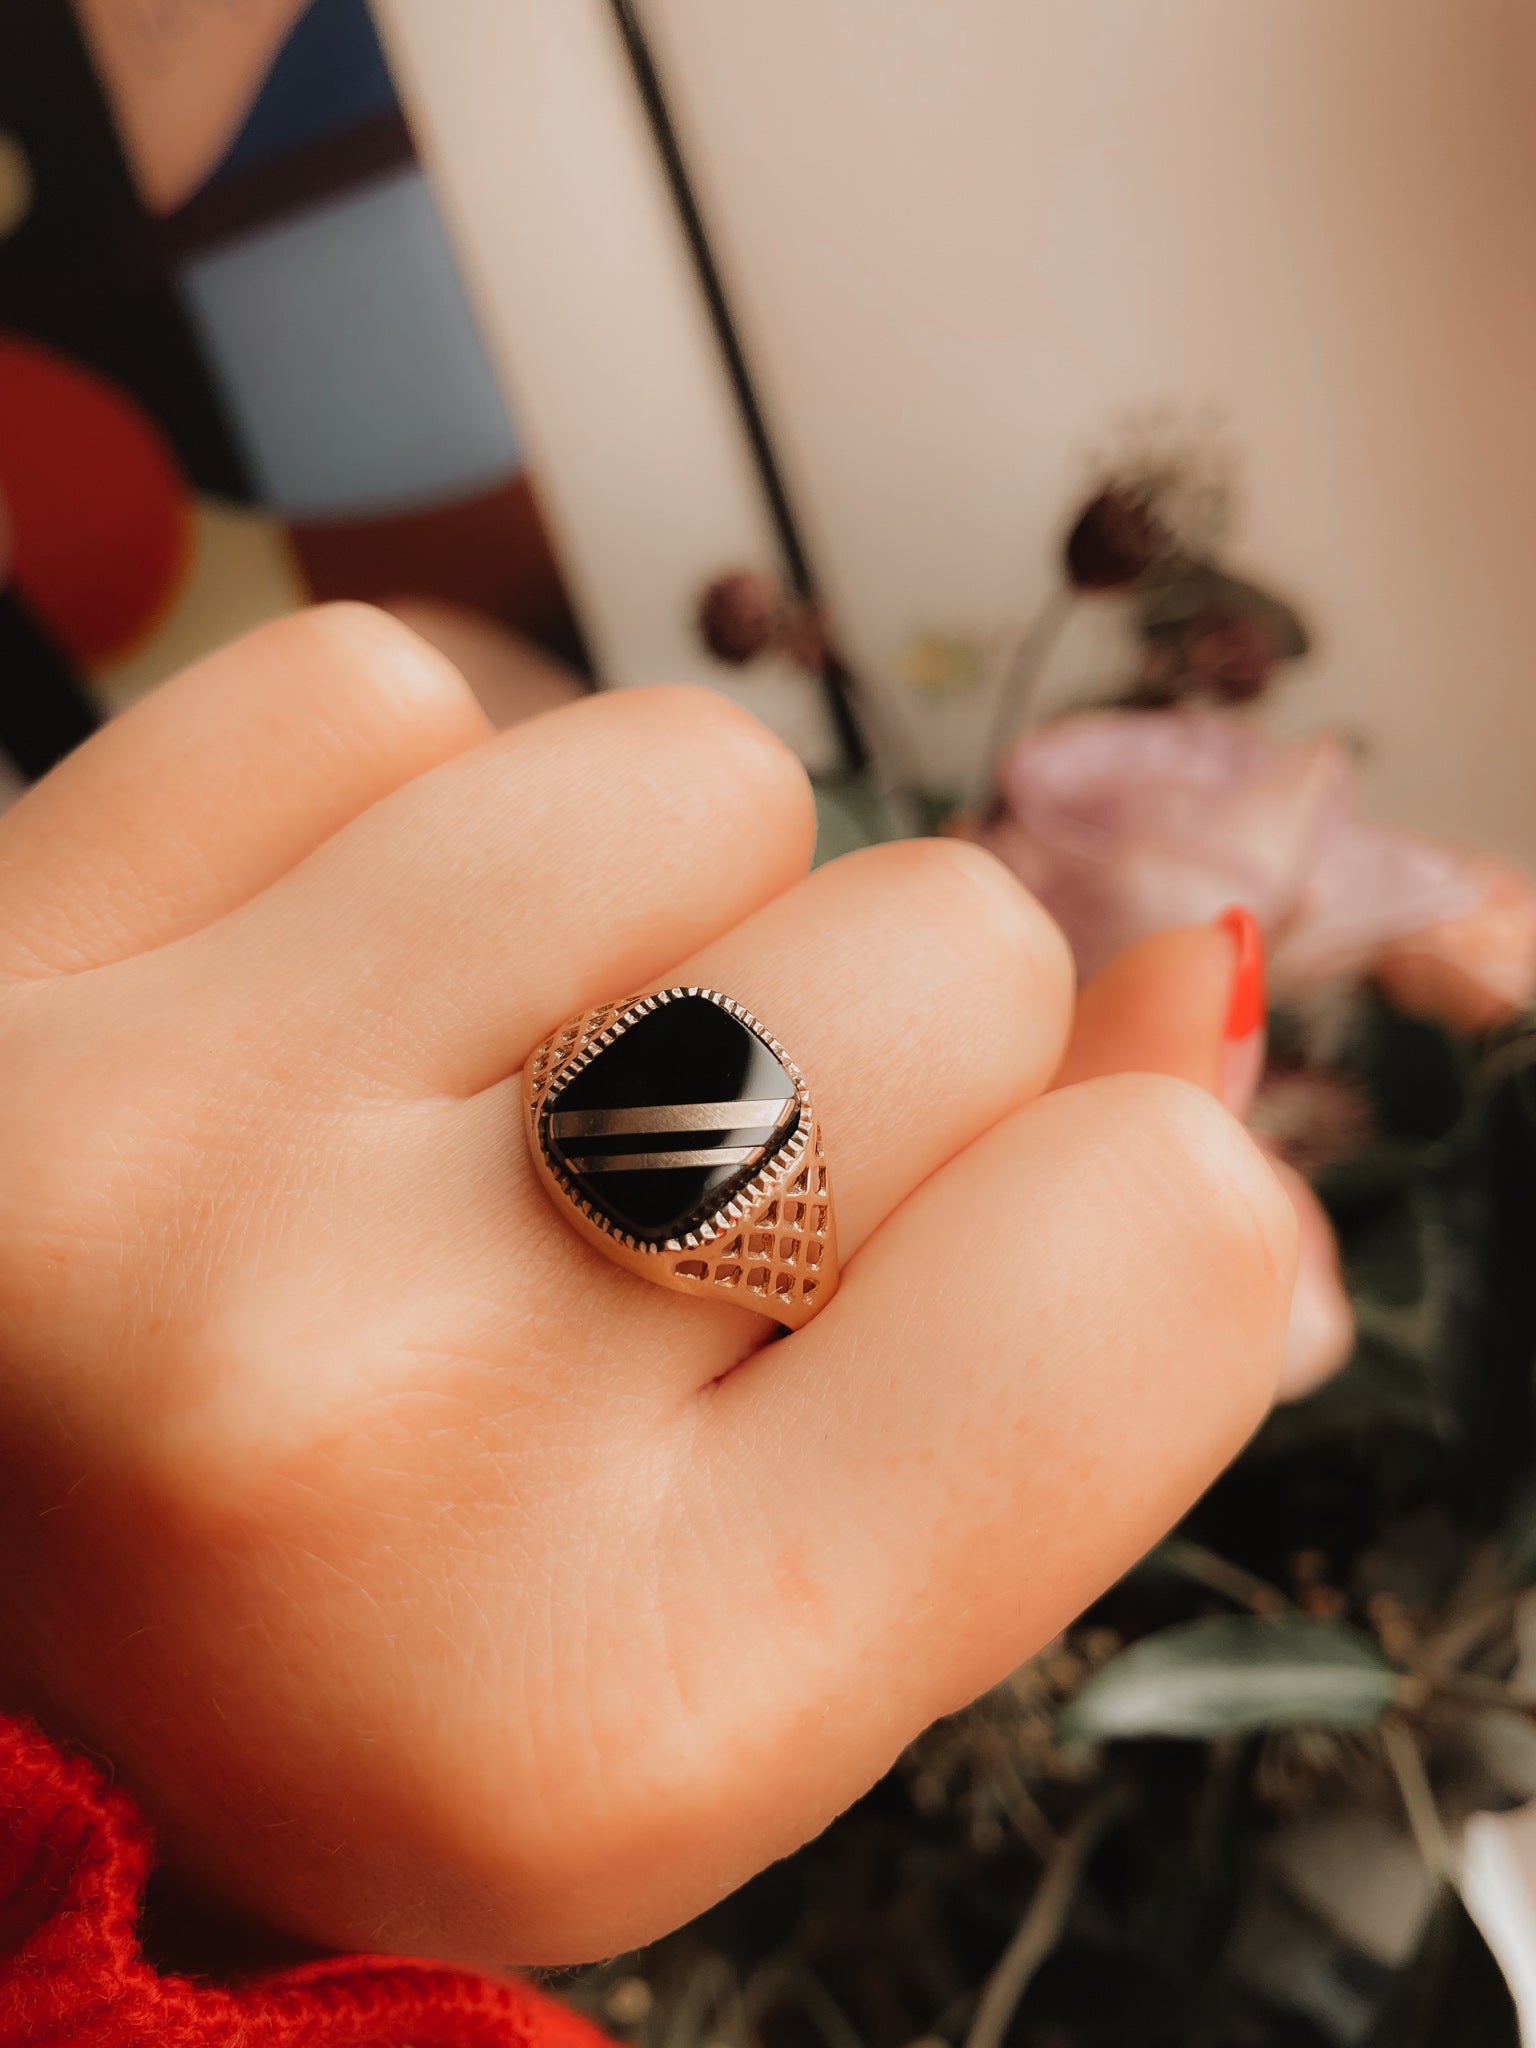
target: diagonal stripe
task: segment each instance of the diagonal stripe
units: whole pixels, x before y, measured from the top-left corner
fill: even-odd
[[[795,1097],[779,1098],[553,1112],[549,1119],[550,1134],[556,1139],[711,1130],[772,1130]]]
[[[575,1173],[592,1174],[743,1164],[762,1155],[766,1148],[761,1146],[749,1146],[680,1151],[566,1157],[565,1166]]]

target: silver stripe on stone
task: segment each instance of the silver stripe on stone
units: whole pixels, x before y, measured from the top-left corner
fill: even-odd
[[[774,1130],[793,1097],[556,1112],[549,1116],[550,1134],[557,1140],[594,1137],[711,1130]]]
[[[741,1165],[759,1156],[764,1147],[754,1145],[745,1147],[722,1147],[706,1149],[566,1157],[568,1170],[587,1175],[708,1166]]]

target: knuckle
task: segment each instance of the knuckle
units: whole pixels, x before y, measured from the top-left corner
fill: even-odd
[[[870,863],[928,927],[943,932],[967,975],[991,984],[1006,982],[1018,1000],[1058,1008],[1065,1030],[1075,976],[1070,950],[1060,929],[1038,901],[992,853],[957,838],[929,838],[894,842],[848,857]]]
[[[742,807],[754,828],[799,829],[809,842],[815,827],[814,801],[808,776],[796,754],[760,721],[718,690],[698,685],[668,684],[615,692],[598,700],[606,711],[636,724],[668,760],[696,756],[720,807],[735,812]]]
[[[339,599],[313,605],[276,622],[276,628],[285,627],[296,635],[305,635],[358,660],[361,666],[370,666],[380,657],[426,645],[418,635],[384,609],[361,600]]]
[[[346,600],[316,606],[260,629],[273,634],[277,653],[299,654],[306,669],[323,664],[332,688],[345,696],[345,714],[350,721],[361,718],[382,726],[400,725],[470,739],[483,738],[489,726],[459,668],[418,633],[386,611],[363,602]]]

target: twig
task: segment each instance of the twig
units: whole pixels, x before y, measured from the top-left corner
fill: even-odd
[[[757,2035],[762,2016],[780,2001],[794,2001],[812,2022],[828,2048],[865,2048],[864,2042],[843,2009],[819,1977],[804,1964],[787,1959],[759,1970],[748,1982],[742,1994],[742,2014],[751,2035]]]
[[[1468,1106],[1451,1130],[1422,1148],[1420,1166],[1430,1174],[1448,1169],[1467,1148],[1474,1121],[1474,1108],[1487,1102],[1498,1088],[1536,1068],[1536,1032],[1527,1018],[1518,1028],[1518,1035],[1500,1045],[1477,1062],[1468,1079]]]
[[[1060,1837],[1016,1769],[1012,1781],[999,1787],[999,1796],[1010,1823],[1021,1840],[1043,1862],[1047,1862],[1060,1846]]]
[[[1421,1857],[1430,1871],[1448,1885],[1457,1888],[1459,1876],[1455,1856],[1443,1824],[1418,1744],[1406,1723],[1389,1717],[1381,1725],[1382,1742],[1399,1788],[1407,1818]]]
[[[1043,1863],[1048,1862],[1059,1845],[1060,1836],[1036,1801],[1023,1774],[1017,1752],[1000,1726],[983,1724],[975,1736],[977,1760],[985,1764],[995,1796],[1017,1835]]]
[[[743,2043],[746,2037],[740,1989],[735,1972],[722,1956],[712,1955],[704,1958],[693,1972],[667,2022],[663,2036],[668,2048],[699,2048],[700,2043],[720,2036],[722,2021],[727,2037]]]
[[[1508,1628],[1519,1594],[1515,1591],[1507,1591],[1480,1607],[1446,1623],[1440,1630],[1426,1639],[1414,1661],[1414,1668],[1436,1682],[1440,1674],[1462,1664],[1496,1628]]]
[[[1516,1691],[1504,1681],[1477,1674],[1454,1672],[1431,1678],[1427,1681],[1434,1695],[1476,1705],[1512,1712],[1530,1718],[1536,1717],[1536,1701]]]
[[[982,755],[970,793],[970,807],[983,811],[995,793],[997,766],[1007,746],[1021,728],[1048,659],[1074,606],[1075,591],[1065,582],[1050,594],[1035,620],[1013,645],[996,702]]]
[[[1167,1539],[1154,1554],[1155,1558],[1189,1579],[1259,1614],[1274,1614],[1288,1610],[1292,1604],[1281,1591],[1266,1581],[1186,1537],[1175,1536]]]
[[[1086,1808],[1063,1838],[1047,1866],[1020,1923],[986,1983],[964,2048],[1000,2048],[1016,2009],[1033,1976],[1058,1941],[1088,1858],[1129,1802],[1126,1789],[1117,1787],[1106,1790]]]
[[[1536,1067],[1536,1034],[1526,1025],[1517,1036],[1492,1050],[1475,1066],[1472,1078],[1474,1089],[1481,1094],[1491,1093],[1494,1089]]]

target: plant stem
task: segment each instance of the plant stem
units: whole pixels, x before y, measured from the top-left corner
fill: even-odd
[[[1422,1859],[1431,1872],[1452,1888],[1458,1885],[1457,1863],[1439,1812],[1416,1739],[1406,1723],[1390,1717],[1381,1724],[1382,1741],[1401,1794],[1405,1812]]]
[[[1414,1663],[1416,1668],[1433,1683],[1465,1661],[1495,1629],[1508,1629],[1519,1595],[1515,1591],[1505,1591],[1496,1598],[1448,1623],[1436,1634],[1427,1639]]]
[[[997,768],[1005,749],[1023,725],[1032,699],[1048,659],[1074,606],[1075,591],[1065,582],[1052,591],[1034,621],[1014,644],[997,698],[988,734],[969,795],[969,808],[983,815],[996,791]]]
[[[1530,1718],[1536,1717],[1536,1701],[1517,1693],[1503,1681],[1475,1674],[1449,1673],[1426,1680],[1434,1694],[1476,1705],[1508,1711]]]
[[[1000,2048],[1011,2020],[1032,1978],[1058,1941],[1088,1858],[1129,1802],[1125,1788],[1110,1788],[1089,1804],[1059,1843],[1013,1936],[987,1980],[964,2048]]]
[[[744,2046],[746,2036],[740,1988],[735,1972],[722,1956],[707,1956],[692,1974],[666,2024],[662,2036],[667,2048],[700,2048],[703,2042],[725,2039]]]
[[[864,2040],[820,1978],[806,1966],[788,1959],[758,1972],[746,1985],[741,2001],[750,2036],[758,2037],[763,2015],[781,2002],[796,2003],[814,2026],[828,2048],[865,2048]]]
[[[1186,1537],[1176,1536],[1167,1538],[1156,1553],[1157,1559],[1190,1580],[1262,1615],[1284,1612],[1292,1606],[1285,1595],[1266,1581]]]

